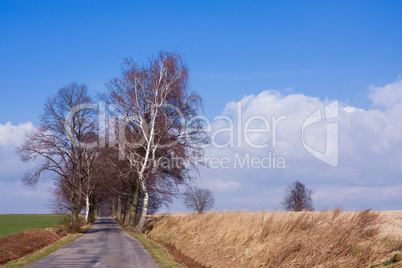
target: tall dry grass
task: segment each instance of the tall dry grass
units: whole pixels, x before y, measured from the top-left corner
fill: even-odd
[[[174,246],[184,254],[209,267],[376,267],[393,258],[395,262],[399,260],[399,255],[402,249],[402,239],[379,233],[384,225],[384,219],[378,213],[367,210],[359,212],[343,212],[338,209],[333,211],[321,212],[232,212],[197,214],[183,214],[179,216],[170,215],[151,217],[148,221],[146,227],[147,235],[153,239]]]

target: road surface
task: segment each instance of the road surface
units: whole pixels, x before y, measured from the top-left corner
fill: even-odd
[[[159,268],[163,267],[156,262],[139,242],[123,231],[123,229],[112,219],[108,217],[99,217],[91,229],[87,231],[84,235],[68,245],[56,251],[48,256],[26,267],[32,268],[61,267],[125,267],[148,268]]]

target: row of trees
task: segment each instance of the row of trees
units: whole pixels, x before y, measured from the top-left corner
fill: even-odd
[[[196,161],[202,153],[202,145],[209,141],[196,114],[201,105],[201,97],[188,89],[188,68],[178,54],[162,52],[157,56],[149,59],[148,65],[142,66],[130,60],[126,60],[120,76],[107,82],[107,92],[98,96],[104,106],[95,105],[89,95],[86,85],[74,82],[58,91],[53,97],[47,100],[37,129],[27,134],[24,142],[17,150],[22,160],[27,162],[35,160],[39,163],[36,168],[26,173],[23,181],[27,186],[34,187],[40,178],[48,176],[55,181],[55,185],[53,202],[60,210],[66,209],[72,212],[73,227],[78,225],[78,215],[85,206],[87,222],[93,220],[95,208],[103,202],[109,200],[118,219],[130,225],[137,225],[137,231],[141,234],[147,213],[171,201],[172,197],[177,194],[178,184],[188,184],[192,179],[193,170],[197,168]],[[103,107],[108,107],[107,113]]]
[[[52,203],[58,212],[71,211],[73,229],[77,229],[79,213],[85,208],[85,222],[94,221],[95,209],[103,203],[110,203],[117,219],[128,225],[137,226],[137,232],[141,234],[148,211],[156,211],[161,205],[169,203],[177,193],[178,185],[190,183],[199,159],[203,152],[202,148],[208,141],[197,112],[201,106],[201,97],[188,89],[188,68],[178,54],[163,52],[157,56],[149,59],[148,65],[142,66],[130,60],[126,60],[120,76],[107,82],[107,92],[100,94],[98,101],[103,105],[96,105],[89,95],[86,85],[74,82],[62,88],[52,97],[47,100],[37,129],[26,134],[25,142],[16,149],[22,160],[27,162],[36,160],[37,167],[26,173],[23,182],[30,187],[35,187],[40,178],[48,177],[54,180],[54,186]],[[311,192],[297,181],[288,191],[284,204],[288,210],[311,210]],[[208,189],[190,188],[184,193],[184,203],[188,208],[202,212],[212,207],[214,203],[212,192]]]

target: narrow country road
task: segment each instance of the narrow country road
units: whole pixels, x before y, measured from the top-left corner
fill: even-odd
[[[60,249],[46,257],[25,267],[31,268],[36,267],[40,268],[47,267],[125,267],[148,268],[158,268],[162,267],[154,260],[141,244],[129,235],[112,219],[108,217],[99,217],[91,229],[87,231],[84,235],[68,245]]]

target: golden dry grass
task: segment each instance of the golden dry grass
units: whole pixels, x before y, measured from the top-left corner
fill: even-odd
[[[184,254],[209,267],[376,267],[391,264],[399,260],[402,247],[402,212],[373,212],[368,210],[359,212],[343,212],[338,209],[333,211],[319,212],[213,212],[202,214],[157,215],[149,218],[146,227],[146,234],[154,240],[173,245]]]

